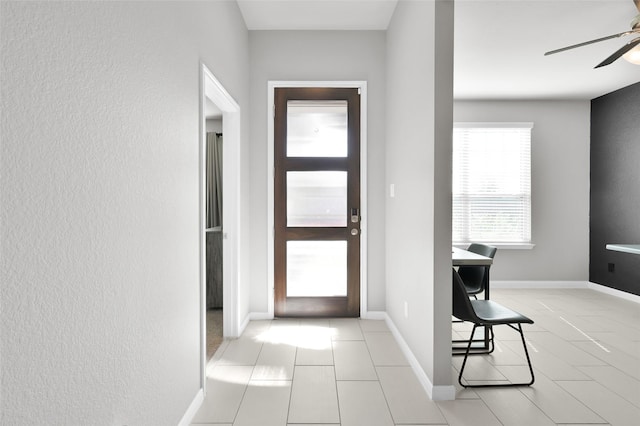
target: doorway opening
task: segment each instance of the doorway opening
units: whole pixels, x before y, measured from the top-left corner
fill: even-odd
[[[268,275],[269,316],[346,316],[367,317],[367,173],[366,126],[367,86],[365,81],[269,81],[268,104],[270,116],[268,123],[268,171],[275,174],[268,179]],[[308,149],[322,132],[322,128],[326,128],[324,133],[333,135],[331,144],[319,143],[327,148],[318,152]],[[328,217],[329,223],[317,223],[306,219],[320,215]],[[313,267],[302,265],[300,260],[311,259],[315,262]],[[302,129],[293,129],[299,125],[310,125],[308,134]],[[297,211],[305,206],[316,210],[309,212]],[[355,115],[359,115],[359,122],[350,122]],[[341,268],[325,268],[325,265],[339,265]],[[319,284],[308,289],[308,284],[315,281]],[[290,142],[288,135],[297,134]],[[310,274],[310,269],[319,272]]]
[[[223,113],[213,102],[210,98],[206,97],[205,102],[205,123],[206,129],[205,164],[205,199],[206,223],[205,227],[206,241],[205,263],[206,283],[206,359],[208,363],[223,341],[223,251],[222,247],[223,215],[223,181],[222,177],[223,165]]]
[[[360,315],[359,294],[360,282],[360,97],[357,88],[275,88],[274,160],[275,164],[275,316],[345,316],[356,317]]]
[[[201,69],[200,121],[200,261],[200,300],[201,384],[203,391],[206,383],[206,365],[213,351],[210,345],[208,354],[208,335],[217,339],[237,337],[240,326],[238,317],[239,235],[240,200],[239,196],[240,176],[240,107],[203,63]],[[215,326],[221,323],[221,328]]]

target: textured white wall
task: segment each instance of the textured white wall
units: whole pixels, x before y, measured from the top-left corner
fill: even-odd
[[[532,141],[532,240],[535,246],[532,250],[513,250],[499,249],[491,273],[492,280],[517,281],[587,281],[589,256],[589,193],[590,101],[459,101],[455,103],[454,116],[456,121],[523,122],[533,122]]]
[[[368,309],[372,311],[385,311],[384,262],[384,157],[385,121],[385,33],[381,31],[250,31],[252,69],[251,74],[251,114],[252,118],[251,145],[251,219],[252,248],[251,305],[253,312],[264,312],[268,311],[267,278],[267,111],[267,85],[269,80],[294,81],[366,80],[368,84],[368,180],[367,185],[368,215]]]
[[[248,104],[248,34],[235,2],[2,2],[1,26],[2,58],[1,226],[2,276],[2,401],[0,423],[8,425],[176,425],[200,388],[198,203],[199,185],[199,64],[202,59],[243,108]]]
[[[386,211],[386,278],[387,312],[401,333],[433,385],[450,388],[450,309],[451,303],[450,222],[450,209],[452,97],[452,77],[453,3],[447,2],[399,1],[387,34],[387,99],[386,183],[395,185],[395,195],[392,199],[387,192]],[[434,388],[434,397],[443,397]],[[405,302],[408,307],[408,317],[405,317]]]

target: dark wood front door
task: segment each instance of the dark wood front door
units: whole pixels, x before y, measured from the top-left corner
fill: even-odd
[[[275,88],[274,158],[275,172],[274,197],[275,236],[274,259],[275,299],[274,308],[276,316],[320,317],[339,316],[357,317],[360,313],[360,96],[357,88]]]

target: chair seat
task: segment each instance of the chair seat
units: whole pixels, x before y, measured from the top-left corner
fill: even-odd
[[[491,324],[524,323],[533,324],[533,321],[527,317],[519,313],[509,309],[498,303],[488,300],[470,300],[470,301],[477,316],[484,324]]]

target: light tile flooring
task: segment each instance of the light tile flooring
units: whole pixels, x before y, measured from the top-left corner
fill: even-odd
[[[558,425],[591,425],[640,426],[640,305],[590,290],[575,289],[559,290],[493,289],[491,298],[531,317],[536,324],[524,327],[537,380],[532,387],[465,390],[457,386],[457,372],[462,360],[454,356],[452,363],[452,376],[457,389],[456,401],[433,402],[429,400],[384,322],[352,319],[256,321],[250,323],[241,338],[224,342],[208,366],[207,393],[204,403],[193,421],[193,425],[242,426],[289,426],[312,425],[372,426],[417,425],[486,426],[496,425],[531,426]],[[496,328],[497,349],[492,355],[471,357],[465,372],[471,380],[520,380],[527,371],[518,335],[506,326]],[[453,324],[453,338],[465,337],[470,327],[466,324]]]

